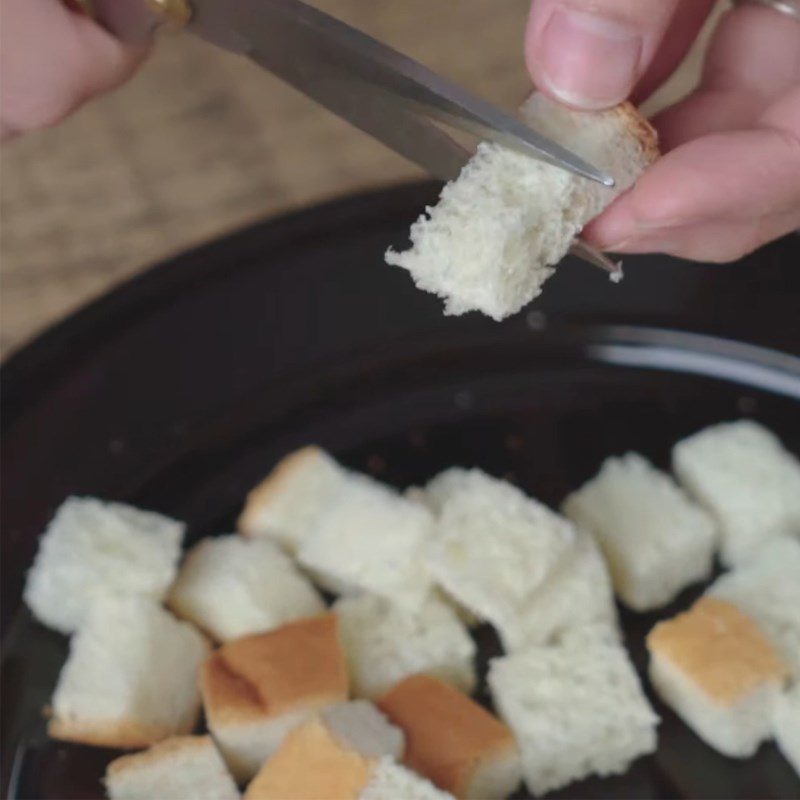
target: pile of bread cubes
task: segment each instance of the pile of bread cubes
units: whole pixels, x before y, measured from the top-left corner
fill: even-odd
[[[113,759],[104,778],[108,796],[116,800],[259,799],[421,800],[507,797],[523,782],[536,797],[592,774],[622,774],[635,759],[656,749],[658,720],[626,651],[613,597],[637,613],[661,608],[688,586],[709,579],[717,554],[725,570],[686,611],[657,623],[648,636],[649,678],[657,694],[710,746],[732,758],[746,758],[771,737],[800,772],[800,464],[770,431],[755,422],[744,420],[712,426],[674,445],[672,478],[635,453],[607,459],[595,477],[565,499],[560,514],[479,469],[452,468],[403,493],[345,468],[315,445],[287,455],[249,495],[235,534],[203,539],[181,556],[185,525],[156,513],[90,498],[68,498],[45,531],[25,589],[25,601],[40,622],[73,638],[48,711],[51,737],[98,746],[138,751]],[[495,628],[505,651],[489,663],[487,680],[493,711],[473,700],[476,646],[469,628],[487,622]],[[337,598],[328,608],[320,589]]]

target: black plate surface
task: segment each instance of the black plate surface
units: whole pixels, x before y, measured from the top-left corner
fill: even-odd
[[[286,451],[308,442],[322,443],[346,463],[400,486],[420,481],[451,464],[475,465],[511,479],[553,506],[594,471],[605,456],[635,448],[666,468],[672,442],[707,424],[748,414],[771,426],[795,452],[800,452],[800,365],[791,355],[800,352],[800,237],[786,238],[734,267],[701,267],[663,258],[629,259],[626,280],[617,287],[589,267],[568,261],[529,310],[499,325],[476,315],[445,319],[435,298],[415,290],[404,272],[382,265],[386,244],[402,244],[408,224],[434,195],[434,187],[424,184],[351,198],[256,226],[163,264],[65,321],[9,360],[3,370],[2,622],[3,626],[2,723],[3,797],[84,798],[103,796],[98,777],[113,753],[46,741],[41,713],[66,652],[66,641],[34,624],[20,605],[20,591],[39,533],[57,505],[70,493],[97,495],[155,509],[190,522],[190,539],[230,530],[245,493]],[[704,745],[658,703],[663,718],[657,755],[639,760],[626,776],[585,781],[558,794],[564,797],[681,797],[757,798],[800,796],[800,782],[771,744],[745,763],[723,758]],[[627,641],[639,666],[644,664],[642,637],[656,619],[691,601],[691,591],[659,615],[624,615]],[[484,659],[497,647],[489,630],[480,636]]]

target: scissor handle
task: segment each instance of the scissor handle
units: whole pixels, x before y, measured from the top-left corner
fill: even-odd
[[[144,44],[150,40],[156,28],[165,22],[183,26],[191,17],[192,11],[188,0],[82,0],[81,4],[96,21],[121,41],[132,44]]]

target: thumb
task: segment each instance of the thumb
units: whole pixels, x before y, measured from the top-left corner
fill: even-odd
[[[609,107],[627,98],[638,80],[653,60],[666,30],[681,0],[534,0],[526,34],[526,61],[535,83],[541,89],[567,105],[589,110]],[[691,3],[698,0],[684,0]]]

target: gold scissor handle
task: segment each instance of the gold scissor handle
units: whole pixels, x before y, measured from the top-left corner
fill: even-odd
[[[150,39],[155,29],[164,23],[176,27],[182,27],[191,19],[192,9],[189,0],[77,0],[78,4],[100,24],[122,41],[130,43],[144,43]]]

